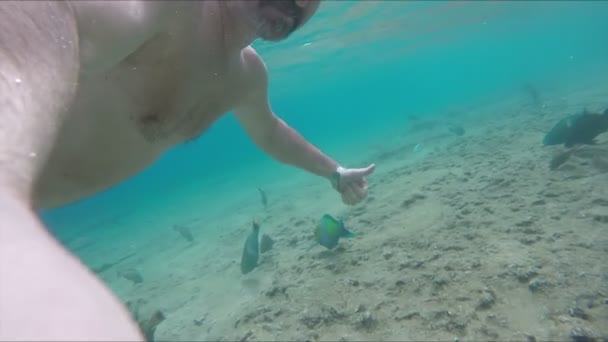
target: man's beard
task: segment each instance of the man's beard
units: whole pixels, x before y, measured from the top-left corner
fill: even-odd
[[[274,41],[282,40],[286,38],[298,28],[302,20],[304,10],[295,4],[295,0],[259,0],[257,8],[256,32],[260,35],[262,39]]]

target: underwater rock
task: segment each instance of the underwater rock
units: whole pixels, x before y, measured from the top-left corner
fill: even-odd
[[[179,225],[175,225],[174,224],[173,229],[180,234],[183,238],[189,242],[194,242],[194,238],[189,228],[185,226]]]
[[[392,251],[388,250],[385,250],[382,254],[383,258],[386,260],[387,260],[391,259],[393,255]]]
[[[608,199],[600,198],[595,198],[591,203],[595,205],[602,206],[608,206]]]
[[[243,251],[240,265],[242,274],[246,274],[252,271],[257,265],[259,258],[259,250],[258,239],[260,227],[255,221],[252,224],[252,231],[246,240]]]
[[[571,308],[568,310],[568,314],[572,317],[575,317],[580,318],[584,320],[588,320],[589,319],[589,315],[582,309],[578,307],[574,307],[576,308]]]
[[[523,283],[525,282],[529,282],[530,280],[538,275],[538,273],[535,269],[531,268],[526,269],[528,270],[520,269],[516,274],[516,278],[517,276],[518,281]]]
[[[536,342],[537,340],[535,336],[534,335],[526,334],[525,333],[526,341],[529,342]]]
[[[309,329],[313,329],[322,324],[331,325],[337,321],[341,320],[345,318],[345,314],[338,312],[334,307],[327,305],[322,306],[322,307],[311,312],[307,310],[304,310],[299,318],[298,321]]]
[[[545,289],[551,285],[548,282],[540,280],[535,279],[531,281],[530,281],[528,285],[529,290],[533,292],[538,292]]]
[[[577,307],[585,307],[590,309],[598,305],[599,300],[598,295],[594,294],[581,294],[577,296],[576,296],[575,300]],[[604,304],[608,304],[608,301],[607,303]]]
[[[263,254],[268,251],[271,250],[274,244],[274,240],[267,235],[265,234],[263,234],[261,238],[260,245],[260,253]]]
[[[288,286],[273,286],[270,290],[266,291],[265,294],[267,297],[272,298],[280,294],[284,295],[284,296],[288,297],[287,291],[288,287]]]
[[[481,297],[476,307],[477,310],[483,310],[488,309],[494,305],[495,301],[495,296],[493,291],[486,289],[483,292]]]
[[[143,278],[141,274],[137,269],[133,268],[129,268],[127,269],[121,270],[117,272],[117,275],[130,281],[134,283],[134,284],[138,284],[143,282]]]
[[[252,339],[255,339],[255,335],[253,331],[252,330],[248,330],[243,336],[238,339],[239,342],[244,342],[248,341]]]
[[[355,319],[354,323],[353,323],[356,329],[362,329],[369,330],[373,328],[376,322],[376,321],[371,312],[367,311],[365,311]]]
[[[577,342],[589,342],[596,341],[598,338],[594,332],[588,328],[584,327],[576,327],[571,330],[570,335],[572,341]]]
[[[196,319],[193,319],[193,323],[197,326],[202,326],[205,321],[206,321],[208,314],[209,313],[206,313],[200,317]]]
[[[398,311],[393,317],[395,321],[409,320],[417,317],[421,317],[420,313],[417,311],[412,311],[404,312]]]

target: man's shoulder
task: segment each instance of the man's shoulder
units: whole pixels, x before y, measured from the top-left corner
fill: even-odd
[[[265,64],[262,59],[257,53],[253,47],[249,46],[241,50],[241,71],[238,77],[239,78],[238,82],[241,87],[242,91],[237,107],[246,108],[251,108],[251,106],[257,108],[266,104],[267,98],[268,80],[268,76]]]
[[[258,89],[261,87],[265,88],[268,82],[268,78],[266,66],[263,60],[252,46],[248,46],[242,50],[241,55],[241,60],[243,65],[243,69],[245,74],[244,77],[253,88]]]
[[[247,71],[254,73],[260,73],[266,75],[266,66],[263,60],[259,55],[255,49],[250,45],[242,50],[242,61]]]
[[[165,29],[169,21],[170,15],[180,8],[179,2],[163,1],[140,1],[136,0],[127,2],[117,1],[69,1],[77,20],[81,46],[81,54],[84,58],[83,63],[94,65],[99,63],[103,64],[122,59],[144,42]]]

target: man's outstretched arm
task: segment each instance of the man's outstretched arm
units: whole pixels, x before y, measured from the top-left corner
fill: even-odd
[[[266,68],[253,49],[247,49],[244,53],[245,64],[248,71],[253,74],[254,84],[250,93],[235,110],[235,114],[250,137],[261,149],[279,161],[304,169],[312,173],[329,179],[336,190],[341,193],[343,200],[346,204],[355,204],[361,201],[367,195],[367,185],[364,177],[371,174],[376,166],[372,165],[362,169],[344,169],[336,162],[304,138],[300,134],[272,112],[268,101],[267,92],[268,84]]]
[[[78,81],[79,57],[77,26],[72,10],[66,2],[53,1],[43,2],[18,1],[12,2],[0,1],[0,340],[142,340],[140,333],[124,308],[105,286],[83,265],[49,234],[32,209],[32,194],[38,174],[46,161],[73,96]]]

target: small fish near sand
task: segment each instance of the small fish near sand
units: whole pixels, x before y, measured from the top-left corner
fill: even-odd
[[[582,113],[569,116],[559,121],[546,135],[543,140],[543,145],[555,145],[564,144],[565,147],[570,147],[581,144],[593,145],[596,143],[595,138],[608,130],[608,108],[601,114],[591,113],[584,109]]]
[[[465,134],[465,130],[462,126],[453,124],[450,124],[448,127],[448,131],[458,136],[462,136]]]
[[[146,303],[145,300],[139,299],[136,302],[128,301],[125,303],[131,314],[137,323],[141,331],[145,335],[145,340],[151,342],[155,341],[155,331],[158,325],[163,322],[166,318],[165,314],[160,310],[157,309],[150,314],[142,315],[141,312],[141,307]]]
[[[151,342],[155,341],[154,333],[158,325],[164,321],[166,317],[162,311],[156,310],[151,316],[151,317],[146,320],[139,322],[140,327],[147,341]]]
[[[330,250],[336,247],[341,237],[347,238],[351,238],[355,236],[355,234],[347,229],[344,225],[343,220],[338,220],[334,218],[328,214],[322,215],[322,217],[314,232],[315,241]]]
[[[244,246],[240,265],[242,274],[246,274],[252,271],[257,265],[259,258],[259,246],[258,239],[259,235],[260,227],[258,223],[254,221],[252,224],[252,230],[245,242]]]
[[[132,284],[138,284],[143,282],[143,278],[141,274],[137,269],[133,268],[127,268],[129,269],[124,269],[117,272],[117,275],[132,282],[134,283]]]
[[[260,194],[261,198],[261,201],[265,209],[268,205],[268,201],[267,196],[264,190],[258,187],[257,189]]]
[[[173,225],[173,230],[177,232],[187,241],[191,243],[195,242],[194,241],[194,238],[189,228],[185,226],[175,224],[177,225]]]

